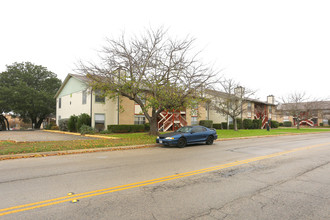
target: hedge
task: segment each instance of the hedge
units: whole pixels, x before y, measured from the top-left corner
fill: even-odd
[[[253,129],[253,123],[251,119],[244,119],[243,121],[243,125],[244,129]]]
[[[222,129],[227,129],[227,122],[223,122],[221,123]]]
[[[292,122],[290,121],[285,121],[283,124],[284,127],[292,127]]]
[[[213,123],[213,128],[218,129],[222,129],[221,123],[215,123],[214,125]]]
[[[271,128],[278,128],[279,126],[279,122],[271,120]]]
[[[142,132],[146,131],[144,123],[139,125],[108,125],[107,130],[108,130],[114,133],[123,133],[138,132]]]
[[[199,123],[199,125],[204,126],[208,128],[213,128],[213,121],[211,120],[200,120]]]
[[[261,129],[262,125],[262,120],[260,119],[253,119],[252,124],[253,122],[253,129]]]

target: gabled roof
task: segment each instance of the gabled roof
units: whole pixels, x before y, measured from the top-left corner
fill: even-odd
[[[61,92],[65,86],[67,82],[68,82],[70,78],[74,78],[82,82],[83,83],[87,84],[86,85],[88,84],[88,80],[89,80],[86,76],[82,75],[72,74],[68,74],[64,81],[63,82],[61,86],[55,95],[54,98],[57,98],[58,96]]]

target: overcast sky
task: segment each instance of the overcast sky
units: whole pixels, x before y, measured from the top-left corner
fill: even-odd
[[[323,0],[278,0],[274,1],[262,0],[244,0],[240,1],[232,0],[203,1],[169,0],[165,1],[127,0],[106,1],[64,0],[51,1],[45,0],[12,0],[0,2],[0,20],[1,24],[0,45],[0,72],[5,71],[7,65],[17,62],[29,61],[35,64],[45,66],[63,80],[68,73],[74,73],[75,64],[80,59],[84,60],[95,59],[97,52],[105,42],[106,37],[117,37],[124,31],[128,34],[139,34],[146,28],[163,26],[169,29],[170,34],[179,39],[189,35],[197,39],[195,47],[202,50],[203,59],[217,68],[222,70],[222,74],[239,82],[244,86],[258,90],[257,97],[265,101],[267,95],[273,94],[277,98],[293,92],[300,92],[304,91],[311,96],[321,98],[330,98],[330,0]]]

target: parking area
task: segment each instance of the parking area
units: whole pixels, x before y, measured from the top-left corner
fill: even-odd
[[[52,133],[40,130],[36,130],[32,131],[0,131],[0,141],[9,140],[19,142],[28,142],[49,141],[60,141],[79,140],[96,139],[98,138],[87,137],[74,135],[57,133]]]

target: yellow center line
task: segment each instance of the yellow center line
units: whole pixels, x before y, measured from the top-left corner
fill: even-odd
[[[48,200],[41,201],[2,209],[0,209],[0,216],[11,214],[52,205],[54,205],[74,200],[77,200],[91,197],[110,193],[125,190],[139,187],[158,183],[186,177],[204,173],[236,166],[262,160],[279,156],[299,151],[306,150],[317,147],[325,146],[330,144],[330,143],[324,143],[322,144],[314,145],[310,146],[297,148],[290,150],[276,153],[258,157],[238,161],[211,167],[193,171],[177,174],[159,178],[144,181],[123,185],[102,189],[68,196],[60,197]]]

